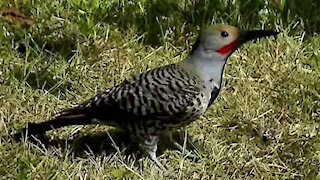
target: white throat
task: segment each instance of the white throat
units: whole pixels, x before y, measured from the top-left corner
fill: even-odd
[[[205,93],[209,95],[207,97],[211,96],[212,89],[215,87],[219,89],[220,89],[224,67],[226,62],[226,57],[222,55],[221,55],[215,51],[206,51],[202,49],[199,47],[191,56],[184,61],[184,64],[199,76],[203,82],[204,88]]]

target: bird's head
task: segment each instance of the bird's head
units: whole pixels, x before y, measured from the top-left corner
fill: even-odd
[[[202,46],[203,51],[209,53],[213,51],[219,54],[220,55],[227,57],[239,47],[246,42],[255,39],[263,37],[278,35],[278,32],[267,30],[265,30],[241,31],[237,28],[229,25],[225,25],[219,24],[220,25],[208,26],[204,26],[201,30],[199,38],[197,43]]]

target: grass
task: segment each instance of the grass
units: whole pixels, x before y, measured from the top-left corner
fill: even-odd
[[[188,179],[320,179],[320,41],[317,17],[312,16],[319,8],[307,12],[285,13],[292,5],[284,3],[282,12],[264,1],[246,4],[242,1],[215,1],[215,5],[208,1],[182,2],[161,1],[157,2],[139,1],[62,1],[58,0],[46,1],[17,1],[0,1],[2,9],[9,5],[15,7],[36,20],[35,24],[28,27],[15,27],[2,20],[0,34],[1,45],[0,52],[0,159],[0,179],[121,179],[126,178],[141,179]],[[264,39],[254,43],[249,43],[233,54],[229,60],[225,74],[224,87],[219,98],[202,118],[189,125],[186,129],[190,138],[199,149],[201,156],[200,160],[196,161],[185,158],[173,150],[167,150],[159,157],[161,162],[166,165],[171,172],[167,177],[156,169],[147,157],[140,159],[117,152],[111,156],[106,151],[114,149],[106,133],[113,130],[104,126],[73,126],[47,133],[51,143],[13,142],[11,135],[19,130],[29,122],[41,122],[49,119],[59,110],[73,106],[86,100],[104,89],[120,82],[125,78],[156,67],[180,61],[188,56],[192,44],[195,40],[199,24],[212,22],[223,22],[245,28],[261,28],[276,29],[282,32],[276,39]],[[95,144],[97,149],[88,148],[85,144]],[[253,11],[246,11],[247,6],[254,7]]]

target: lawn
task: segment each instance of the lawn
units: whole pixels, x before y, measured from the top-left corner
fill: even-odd
[[[320,21],[319,17],[320,3],[313,1],[286,0],[278,1],[257,1],[249,2],[242,0],[218,1],[156,1],[76,0],[64,1],[16,0],[0,2],[1,17],[0,22],[0,119],[0,179],[7,179],[164,179],[320,179]],[[105,89],[119,83],[125,79],[153,68],[180,61],[187,57],[196,38],[201,24],[223,23],[233,25],[243,29],[272,29],[282,32],[275,38],[263,39],[246,44],[234,53],[229,60],[224,75],[224,86],[219,97],[203,117],[181,130],[180,134],[187,132],[190,139],[198,149],[199,159],[195,160],[186,157],[164,145],[158,155],[160,162],[168,168],[168,173],[164,173],[157,168],[150,159],[131,153],[127,137],[110,127],[102,125],[74,126],[48,132],[46,142],[16,141],[11,137],[29,122],[41,122],[51,119],[53,115],[63,109],[72,107],[94,96]]]

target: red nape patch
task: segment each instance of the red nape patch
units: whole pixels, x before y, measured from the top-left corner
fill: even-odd
[[[234,41],[229,44],[219,49],[218,51],[221,55],[225,55],[228,54],[236,48],[237,42],[238,41]]]

